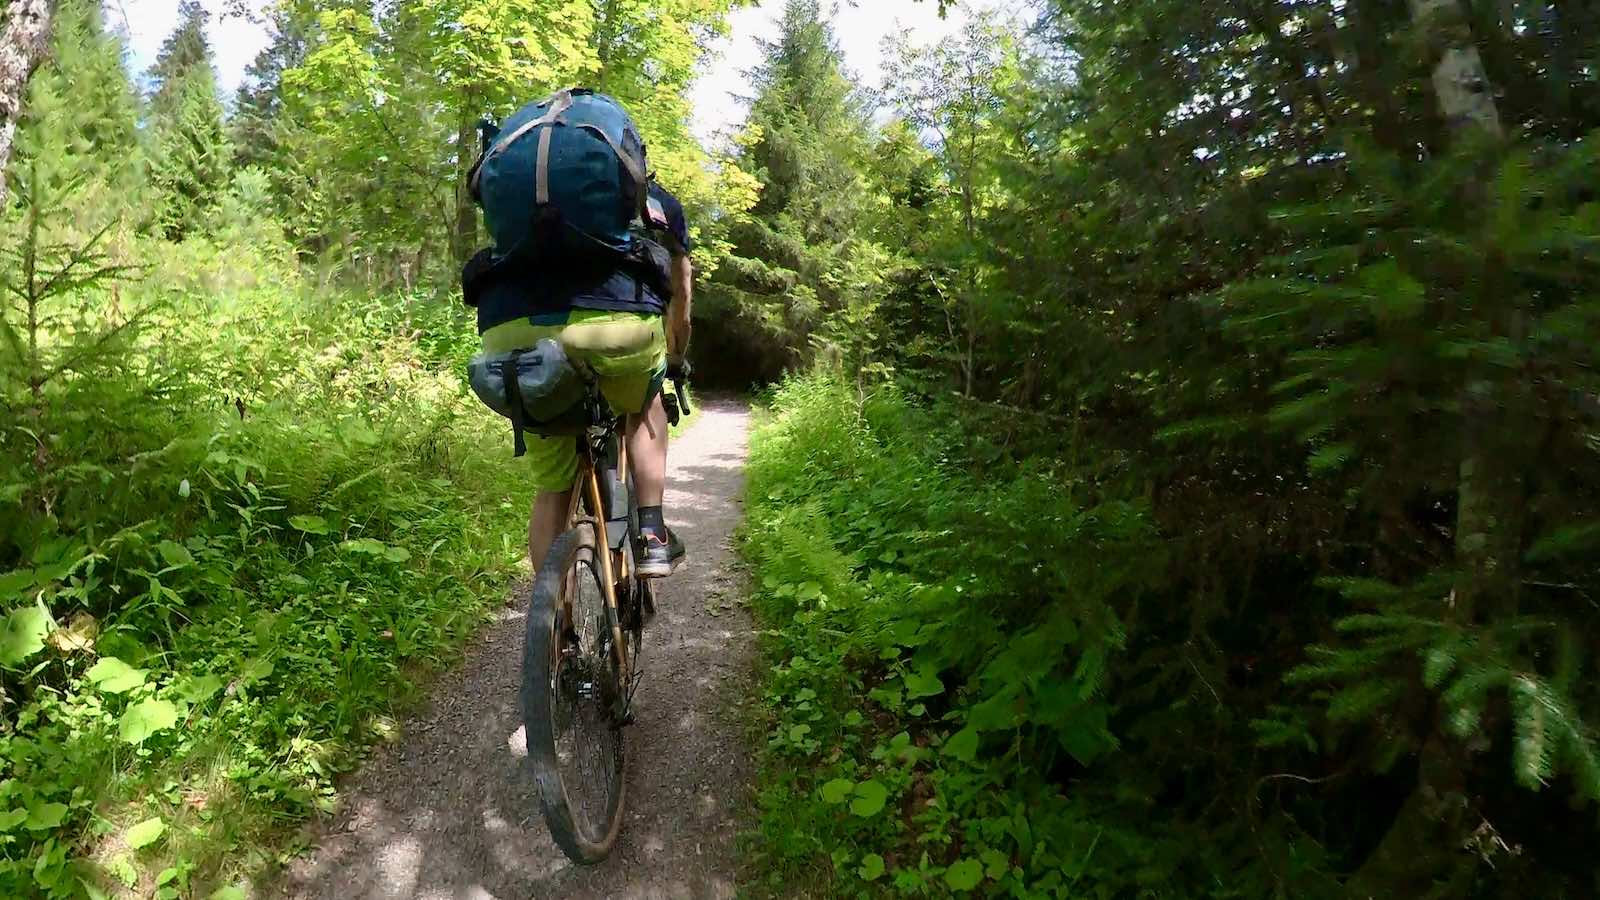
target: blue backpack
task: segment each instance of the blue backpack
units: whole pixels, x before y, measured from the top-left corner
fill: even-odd
[[[480,203],[498,257],[543,258],[552,253],[613,253],[625,257],[635,253],[637,239],[630,227],[635,218],[646,218],[648,168],[645,147],[631,118],[615,99],[584,89],[571,89],[523,107],[499,127],[483,124],[484,149],[469,178],[472,195]]]

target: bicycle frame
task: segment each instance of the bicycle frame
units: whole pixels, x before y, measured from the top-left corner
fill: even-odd
[[[640,577],[637,567],[638,511],[630,476],[624,424],[591,383],[586,405],[587,421],[575,435],[570,421],[545,436],[570,435],[577,443],[577,465],[561,532],[535,574],[529,612],[520,694],[529,756],[552,837],[570,859],[587,865],[607,858],[620,832],[627,788],[623,770],[623,728],[633,722],[632,703],[639,676],[637,666],[645,618],[653,611],[654,581]],[[669,423],[677,424],[679,409],[687,409],[679,381],[674,398],[662,397]],[[604,771],[586,765],[568,773],[582,746],[608,755],[592,758]],[[593,610],[591,581],[599,582],[603,610]],[[604,819],[595,819],[588,801],[597,797],[604,802]],[[608,656],[601,657],[596,644],[608,630],[611,643]],[[596,717],[574,715],[579,703],[588,705]],[[575,620],[579,603],[584,606],[582,623]],[[577,786],[581,803],[574,805],[572,790]],[[605,623],[591,621],[601,614],[610,617]],[[563,676],[570,659],[572,677]]]
[[[626,622],[617,587],[633,584],[632,555],[626,551],[626,542],[633,535],[625,535],[613,551],[608,525],[618,520],[609,520],[596,461],[610,457],[608,441],[616,441],[616,464],[622,496],[629,497],[631,480],[626,443],[626,419],[610,416],[605,400],[592,391],[588,399],[591,424],[578,434],[578,468],[565,521],[569,528],[586,521],[593,526],[599,551],[604,599],[610,614],[613,649],[621,686],[630,684],[633,677],[633,662],[637,647],[630,647],[625,638],[630,630],[638,637],[643,615],[652,602],[649,586],[635,588],[633,598],[641,608],[627,610],[637,618]],[[680,411],[690,412],[684,389],[684,374],[668,375],[674,382],[674,394],[663,396],[669,424],[677,425]],[[569,591],[563,615],[569,622],[573,616]],[[584,516],[581,511],[586,502],[592,515]],[[630,523],[634,512],[630,498],[628,513]]]
[[[631,675],[631,664],[623,633],[622,613],[616,591],[617,585],[632,577],[630,555],[620,550],[612,550],[604,512],[605,507],[599,484],[599,471],[595,465],[593,446],[586,431],[579,439],[578,469],[567,518],[570,527],[587,521],[595,530],[605,601],[609,610],[614,653],[618,666],[620,683],[626,685]],[[611,438],[618,441],[618,470],[626,487],[630,480],[627,459],[626,443],[621,434],[614,434]],[[569,622],[572,616],[570,591],[568,592],[564,613]],[[584,502],[588,503],[591,515],[581,515]]]

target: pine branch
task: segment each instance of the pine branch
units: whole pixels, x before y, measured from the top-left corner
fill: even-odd
[[[1550,708],[1543,695],[1542,687],[1536,679],[1526,675],[1520,675],[1511,680],[1510,695],[1514,729],[1513,766],[1518,782],[1525,788],[1537,790],[1546,785],[1552,774],[1552,752],[1547,717]]]
[[[67,357],[39,376],[37,383],[41,386],[67,372],[79,370],[80,365],[98,355],[110,342],[135,325],[140,324],[157,309],[157,304],[150,304],[141,309],[132,316],[108,330],[95,336],[88,346]]]
[[[56,272],[46,279],[44,283],[36,288],[36,296],[50,296],[58,292],[70,291],[136,268],[130,265],[118,265],[98,267],[93,273],[76,278],[69,277],[77,267],[90,260],[97,261],[105,257],[93,251],[96,246],[121,220],[111,219],[84,243],[69,250],[68,261]]]

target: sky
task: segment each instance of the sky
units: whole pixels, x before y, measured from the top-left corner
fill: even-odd
[[[749,92],[747,72],[759,65],[762,54],[761,42],[777,37],[777,22],[783,13],[784,0],[765,0],[758,7],[741,9],[732,15],[732,36],[716,44],[703,64],[704,72],[691,92],[696,114],[693,130],[703,143],[710,144],[742,122]],[[856,0],[855,6],[840,0],[833,27],[847,65],[866,87],[881,87],[881,43],[890,33],[908,32],[917,43],[931,43],[959,28],[968,15],[958,7],[940,19],[937,0]]]
[[[714,143],[742,120],[749,88],[745,73],[756,66],[761,57],[761,41],[776,36],[776,21],[781,15],[785,0],[764,0],[759,6],[739,10],[732,16],[732,35],[712,48],[693,91],[695,114],[694,131],[705,143]],[[935,0],[840,0],[834,29],[848,65],[868,87],[880,86],[880,45],[885,35],[906,30],[920,43],[931,42],[959,28],[967,14],[958,8],[941,21]],[[115,27],[125,26],[130,46],[130,68],[141,75],[153,62],[164,40],[177,24],[179,0],[107,0],[108,21]],[[225,0],[203,0],[213,14],[208,33],[214,53],[221,88],[230,99],[248,66],[267,41],[263,27],[245,20],[222,15]],[[270,0],[248,0],[251,9],[261,10]]]
[[[125,29],[129,43],[131,70],[139,77],[152,65],[162,44],[178,23],[179,0],[105,0],[106,20],[112,28]],[[204,0],[203,4],[212,14],[208,33],[224,95],[231,98],[246,69],[267,42],[267,34],[263,26],[244,19],[223,16],[224,0]],[[268,5],[268,0],[248,0],[248,7],[257,12]]]

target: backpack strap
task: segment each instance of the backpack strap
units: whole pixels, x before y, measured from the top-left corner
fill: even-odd
[[[647,222],[648,184],[648,176],[643,161],[635,158],[624,150],[612,137],[599,127],[589,124],[585,124],[578,126],[591,132],[603,140],[613,151],[636,184],[637,207],[641,220]]]
[[[552,139],[554,127],[546,127],[540,134],[537,148],[535,201],[538,206],[547,206],[550,202],[549,171],[549,162]]]
[[[549,178],[549,158],[554,125],[562,123],[560,118],[573,104],[573,97],[571,91],[562,91],[552,97],[546,114],[530,123],[528,127],[550,126],[541,130],[537,151],[536,174],[536,203],[542,206],[550,203]]]
[[[473,200],[481,204],[482,200],[480,185],[481,170],[493,143],[500,131],[498,125],[486,118],[480,118],[477,125],[480,136],[480,152],[468,175],[469,192]]]
[[[484,163],[496,157],[512,144],[533,129],[541,126],[556,124],[561,121],[560,117],[573,105],[572,91],[559,91],[542,102],[549,107],[544,115],[525,123],[507,135],[497,137],[493,145],[484,152],[472,176],[471,189],[478,191],[478,178]],[[538,172],[539,184],[544,185],[539,202],[548,203],[548,180],[547,176],[548,160],[549,130],[541,135]]]
[[[514,445],[515,457],[520,458],[526,454],[526,442],[524,432],[526,424],[526,415],[521,395],[517,364],[521,354],[514,352],[501,361],[501,374],[505,387],[506,399],[510,409],[510,416],[514,431]]]

